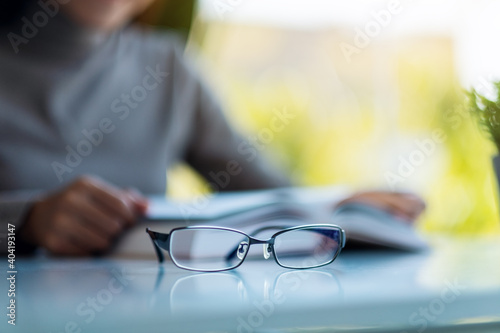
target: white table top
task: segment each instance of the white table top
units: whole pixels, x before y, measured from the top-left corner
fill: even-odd
[[[0,325],[0,332],[253,332],[275,332],[285,330],[289,332],[416,332],[500,332],[500,239],[447,242],[428,253],[413,254],[385,251],[345,251],[329,266],[312,270],[290,270],[279,267],[272,259],[247,261],[236,270],[218,273],[198,273],[181,270],[169,262],[161,265],[152,260],[108,259],[67,259],[35,258],[17,259],[16,294],[16,327],[10,326],[4,313]],[[4,299],[9,286],[5,278],[0,283],[0,290]],[[7,272],[7,265],[2,262],[3,271]]]

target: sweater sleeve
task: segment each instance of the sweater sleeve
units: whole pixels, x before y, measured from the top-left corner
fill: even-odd
[[[0,253],[5,255],[8,251],[8,237],[13,235],[9,230],[13,231],[15,239],[15,254],[26,254],[34,251],[35,247],[25,242],[20,236],[20,230],[22,230],[25,219],[37,197],[39,193],[35,191],[21,191],[19,192],[0,192],[0,224],[2,228],[0,231]]]
[[[194,88],[191,92],[196,100],[194,106],[191,122],[192,123],[189,143],[185,160],[199,172],[208,182],[215,191],[229,191],[261,189],[290,186],[290,181],[286,175],[273,167],[259,152],[263,149],[249,139],[246,139],[233,128],[225,116],[220,103],[215,97],[206,83],[201,80],[192,67],[184,59],[179,59],[179,66],[183,67],[191,81],[195,81]]]

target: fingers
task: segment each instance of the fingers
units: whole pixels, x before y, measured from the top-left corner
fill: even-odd
[[[397,216],[410,221],[414,220],[424,211],[425,207],[425,203],[419,198],[417,196],[405,193],[386,193],[385,199],[385,203],[391,212]]]
[[[91,226],[93,225],[83,223],[74,218],[69,217],[59,222],[58,226],[60,230],[59,233],[62,239],[69,241],[74,245],[87,254],[97,251],[106,250],[110,245],[114,237],[111,237],[100,232]]]
[[[97,231],[103,234],[107,237],[113,237],[119,233],[126,226],[125,223],[115,216],[114,215],[100,209],[93,203],[86,200],[81,200],[80,202],[75,204],[76,205],[71,206],[72,212],[75,216],[79,216],[83,223],[87,224]]]
[[[83,183],[79,185],[84,187],[88,192],[96,203],[102,205],[101,209],[106,210],[110,214],[119,218],[120,222],[124,222],[124,225],[129,226],[135,223],[138,216],[144,215],[147,209],[148,203],[146,199],[138,191],[130,189],[128,190],[120,190],[110,185],[95,179],[85,179]]]
[[[409,218],[413,210],[412,205],[399,194],[391,193],[378,193],[366,199],[369,201],[366,203],[374,203],[382,208],[387,210],[397,216],[405,219]]]
[[[85,177],[79,179],[60,192],[46,197],[34,205],[24,227],[26,239],[36,245],[44,247],[54,254],[63,255],[87,255],[97,251],[103,251],[109,248],[115,238],[121,234],[124,230],[136,221],[137,217],[144,213],[147,208],[147,200],[136,191],[128,190],[121,190],[97,178]]]
[[[133,203],[135,206],[136,210],[140,215],[144,215],[146,213],[149,204],[147,199],[138,191],[135,189],[127,189],[125,193]]]
[[[395,192],[372,191],[368,192],[361,192],[356,194],[351,197],[344,200],[339,205],[351,202],[359,202],[374,206],[387,211],[401,219],[408,221],[414,221],[425,209],[425,204],[423,200],[414,194]]]
[[[82,178],[77,184],[81,191],[84,192],[98,205],[101,210],[108,212],[123,221],[127,224],[131,224],[136,218],[136,213],[134,205],[129,198],[129,196],[117,189],[96,179],[88,178]]]
[[[409,193],[393,193],[390,199],[391,201],[391,207],[396,211],[400,212],[404,215],[410,220],[414,220],[424,211],[426,206],[423,200],[417,196]]]

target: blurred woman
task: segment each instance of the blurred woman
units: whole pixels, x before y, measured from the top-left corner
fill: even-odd
[[[183,54],[181,45],[174,34],[157,32],[131,25],[130,21],[148,7],[154,0],[7,0],[0,6],[2,19],[0,50],[0,216],[3,225],[9,223],[17,226],[17,251],[30,251],[39,246],[55,254],[70,255],[85,255],[108,249],[113,240],[138,219],[146,210],[147,202],[143,195],[165,193],[165,171],[178,161],[185,161],[209,181],[216,190],[239,190],[268,188],[289,185],[287,178],[269,167],[228,123],[218,102]],[[359,194],[350,200],[363,201],[389,210],[412,221],[422,210],[422,202],[414,196],[393,193],[372,192]]]

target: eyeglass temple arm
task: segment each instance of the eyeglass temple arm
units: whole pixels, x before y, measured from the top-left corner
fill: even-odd
[[[161,250],[161,248],[166,249],[164,250],[169,251],[168,243],[169,235],[169,234],[158,233],[150,230],[149,228],[146,228],[146,231],[149,235],[152,241],[159,263],[163,263],[165,259],[163,254]],[[158,243],[159,243],[164,246],[160,247]]]
[[[264,226],[253,231],[249,236],[253,237],[264,231],[268,230],[279,229],[285,229],[291,227],[289,226]],[[238,243],[233,250],[228,253],[225,258],[226,261],[229,261],[233,259],[237,256],[237,252],[239,247]]]

